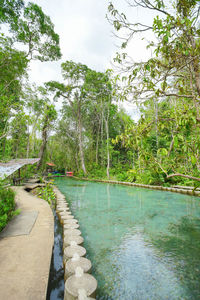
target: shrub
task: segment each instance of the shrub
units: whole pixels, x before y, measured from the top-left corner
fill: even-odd
[[[128,179],[128,175],[126,171],[121,171],[121,173],[117,174],[116,177],[117,181],[127,181]]]
[[[165,182],[164,179],[163,175],[160,173],[158,173],[152,169],[151,170],[145,169],[146,170],[142,170],[142,173],[138,172],[136,178],[136,182],[151,185],[161,185]]]
[[[14,197],[15,199],[15,194],[13,190],[9,188],[4,188],[0,186],[0,231],[4,228],[10,219],[20,211],[14,211],[15,209],[15,204]]]
[[[53,181],[51,181],[44,187],[37,188],[31,192],[36,195],[40,198],[41,198],[46,201],[53,207],[55,207],[56,203],[56,196],[53,190],[53,185],[52,187]]]

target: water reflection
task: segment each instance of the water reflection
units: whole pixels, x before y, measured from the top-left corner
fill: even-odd
[[[78,220],[85,240],[84,244],[87,250],[88,256],[93,262],[93,273],[99,283],[97,299],[106,300],[131,300],[168,299],[172,300],[185,299],[200,299],[200,289],[199,285],[200,275],[200,205],[199,198],[173,193],[115,185],[87,182],[81,190],[71,186],[74,179],[58,179],[57,184],[68,199],[73,213]],[[75,184],[83,184],[80,180]]]

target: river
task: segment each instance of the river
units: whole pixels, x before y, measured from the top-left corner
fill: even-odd
[[[200,198],[170,192],[158,191],[142,188],[77,180],[70,178],[57,178],[55,182],[59,189],[66,197],[73,215],[78,219],[84,240],[84,246],[87,251],[87,256],[92,262],[93,268],[92,273],[98,281],[97,300],[157,300],[200,299]]]

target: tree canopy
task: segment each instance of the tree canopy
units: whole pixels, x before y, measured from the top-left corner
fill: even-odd
[[[181,0],[172,2],[156,0],[131,0],[127,2],[130,10],[137,7],[153,12],[152,24],[130,20],[110,3],[108,7],[108,18],[122,41],[121,48],[114,59],[118,69],[99,72],[82,63],[69,60],[61,62],[62,81],[50,81],[39,87],[28,83],[27,70],[30,60],[49,61],[58,60],[61,56],[59,37],[54,30],[54,26],[50,19],[39,6],[31,2],[26,3],[19,0],[1,0],[0,13],[0,22],[9,28],[8,37],[2,32],[0,38],[0,112],[1,119],[0,130],[0,159],[4,161],[11,158],[30,157],[41,157],[36,169],[45,171],[45,162],[51,161],[56,164],[58,171],[73,170],[77,175],[100,178],[110,178],[125,181],[164,185],[179,183],[184,184],[193,184],[200,181],[200,114],[199,110],[200,96],[200,74],[199,70],[200,52],[199,1],[187,1]],[[151,31],[154,36],[147,46],[152,51],[152,56],[143,62],[133,61],[126,51],[127,46],[138,33],[145,34]],[[134,102],[139,111],[138,122],[134,121],[119,105],[121,100]]]

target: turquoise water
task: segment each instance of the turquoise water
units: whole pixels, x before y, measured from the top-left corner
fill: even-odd
[[[85,241],[84,245],[87,250],[87,256],[93,263],[93,274],[98,281],[97,300],[161,300],[167,299],[172,300],[177,299],[200,299],[200,198],[168,192],[158,191],[141,188],[108,184],[80,181],[70,178],[57,178],[56,184],[69,202],[72,212],[79,221],[80,227]]]

